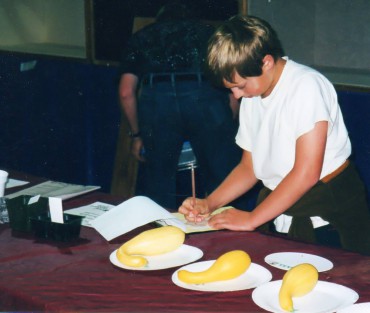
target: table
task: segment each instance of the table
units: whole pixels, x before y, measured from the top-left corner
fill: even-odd
[[[145,229],[153,226],[147,225],[108,242],[92,228],[82,227],[80,237],[77,241],[69,243],[60,243],[37,239],[31,234],[14,233],[7,225],[0,225],[0,311],[63,312],[186,312],[267,312],[255,305],[251,298],[252,290],[229,292],[205,292],[193,291],[181,288],[172,283],[171,275],[177,268],[154,271],[129,271],[117,268],[110,263],[108,256],[124,242]],[[264,263],[264,257],[270,253],[286,251],[310,253],[324,257],[334,262],[334,268],[326,272],[321,272],[318,279],[344,285],[357,291],[360,297],[359,302],[370,302],[370,257],[337,249],[303,243],[255,232],[248,233],[228,231],[224,230],[199,234],[186,235],[185,243],[200,248],[204,253],[202,260],[216,259],[222,253],[235,249],[241,249],[249,253],[253,262],[263,266],[270,270],[273,276],[272,280],[280,280],[285,272]],[[121,200],[99,192],[94,192],[65,202],[65,209],[99,201],[116,204]]]

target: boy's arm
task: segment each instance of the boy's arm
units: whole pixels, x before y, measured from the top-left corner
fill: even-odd
[[[257,179],[254,173],[251,153],[247,151],[243,151],[242,157],[239,163],[231,172],[226,178],[207,198],[208,205],[211,212],[212,212],[218,208],[224,206],[245,193],[253,187],[257,183]]]
[[[326,143],[328,124],[326,121],[315,123],[314,129],[298,138],[296,142],[296,156],[293,168],[270,195],[251,212],[245,212],[237,210],[227,210],[218,215],[214,216],[209,222],[210,226],[217,228],[225,228],[233,230],[253,230],[283,213],[297,201],[311,188],[318,182],[321,173]]]

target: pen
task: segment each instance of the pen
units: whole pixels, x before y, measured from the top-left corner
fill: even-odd
[[[192,189],[192,195],[193,205],[195,208],[196,199],[195,201],[196,196],[195,189],[195,175],[194,166],[192,163],[191,168],[191,173]]]
[[[191,175],[192,191],[192,203],[194,208],[196,203],[195,197],[196,199],[195,186],[195,177],[194,164],[191,164]],[[196,224],[196,215],[194,218],[194,224]]]

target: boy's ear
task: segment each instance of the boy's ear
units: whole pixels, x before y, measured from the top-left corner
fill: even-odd
[[[271,68],[275,63],[274,58],[270,55],[266,55],[263,59],[263,66],[265,70],[267,70]]]

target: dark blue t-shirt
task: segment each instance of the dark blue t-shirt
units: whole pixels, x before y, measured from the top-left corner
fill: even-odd
[[[130,73],[134,74],[140,78],[147,73],[178,72],[194,72],[203,71],[206,54],[208,39],[214,31],[214,27],[195,21],[169,21],[149,25],[136,33],[131,37],[123,54],[120,73]]]

